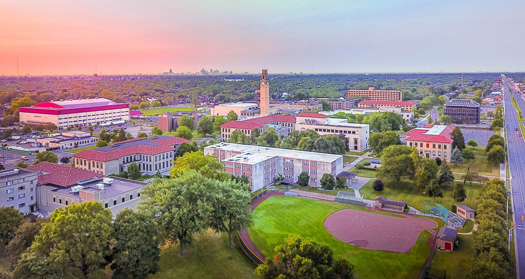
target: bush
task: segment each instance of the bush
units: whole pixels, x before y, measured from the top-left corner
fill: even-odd
[[[436,161],[437,166],[441,166],[442,162],[442,161],[439,157],[435,159]]]
[[[477,147],[478,145],[478,143],[474,140],[472,139],[468,141],[467,145],[471,146],[472,147]]]
[[[372,164],[370,162],[366,162],[365,161],[364,166],[369,166]]]
[[[364,165],[362,163],[358,163],[357,165],[356,163],[356,168],[359,169],[364,169]]]
[[[454,204],[453,203],[451,210],[454,214],[455,213],[457,209],[457,206]]]
[[[374,191],[380,192],[384,190],[384,185],[382,181],[378,179],[376,179],[373,183],[373,187]]]

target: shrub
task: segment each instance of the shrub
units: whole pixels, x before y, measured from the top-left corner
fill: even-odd
[[[362,163],[358,163],[357,165],[356,163],[356,168],[359,169],[364,169],[364,165]]]
[[[370,162],[366,162],[365,161],[364,166],[369,166],[372,164]]]
[[[468,141],[467,145],[474,147],[477,147],[478,145],[478,143],[473,139],[472,139]]]
[[[442,161],[439,157],[435,159],[436,161],[437,166],[441,166],[442,162]]]
[[[374,191],[380,192],[384,190],[384,185],[382,181],[378,179],[376,179],[373,183],[373,187]]]

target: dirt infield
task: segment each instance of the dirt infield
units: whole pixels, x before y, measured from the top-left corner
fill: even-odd
[[[438,226],[436,222],[432,220],[424,218],[402,218],[368,212],[349,209],[345,209],[334,213],[327,217],[324,223],[325,229],[338,239],[349,244],[359,247],[371,250],[402,253],[408,253],[416,242],[422,230],[430,230]]]

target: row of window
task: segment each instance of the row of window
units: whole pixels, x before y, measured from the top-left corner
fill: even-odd
[[[436,156],[436,152],[437,151],[432,151],[432,156]],[[441,151],[438,151],[437,154],[438,154],[437,156],[441,156]],[[444,152],[443,153],[445,157],[447,156],[447,152],[446,151]],[[421,149],[420,152],[420,154],[423,154],[424,150]]]
[[[10,189],[6,189],[6,194],[10,194],[14,193],[14,188],[8,188]],[[23,191],[25,190],[25,186],[19,186],[18,189],[18,191]],[[33,187],[30,188],[31,192],[33,191]]]
[[[15,197],[13,196],[9,196],[6,201],[9,202],[14,201],[15,199]],[[23,199],[27,196],[25,195],[27,194],[23,193],[18,195],[18,199]],[[30,199],[33,200],[34,200],[34,196],[31,196]]]
[[[438,149],[441,149],[441,144],[432,143],[432,148],[436,149],[436,145]],[[413,146],[413,143],[416,148],[418,145],[418,143],[416,142],[409,142],[409,146]],[[427,143],[425,144],[426,148],[430,148],[430,143]],[[443,144],[443,149],[447,149],[447,144]],[[419,147],[423,147],[423,142],[420,142],[419,145]]]
[[[356,131],[339,130],[329,129],[325,129],[315,128],[315,131],[320,132],[327,132],[334,133],[351,134],[356,134]]]
[[[7,187],[8,186],[19,183],[23,183],[25,180],[25,178],[22,178],[20,179],[8,181],[6,183]]]

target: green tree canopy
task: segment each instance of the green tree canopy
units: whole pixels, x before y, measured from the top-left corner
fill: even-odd
[[[421,163],[421,167],[416,171],[414,181],[415,185],[420,188],[424,188],[428,186],[434,179],[436,179],[438,171],[438,167],[436,161],[433,159],[422,158]]]
[[[174,166],[170,171],[171,178],[177,178],[183,175],[187,171],[191,170],[195,170],[199,172],[207,178],[220,179],[220,180],[229,179],[230,177],[227,173],[223,173],[224,168],[222,164],[216,157],[209,155],[204,155],[202,151],[193,152],[187,153],[180,157],[176,158]]]
[[[465,147],[465,140],[460,128],[458,127],[456,127],[452,132],[452,136],[453,140],[452,145],[452,149],[456,148],[457,147],[460,151],[464,149]]]
[[[473,147],[477,147],[478,145],[478,143],[473,139],[472,139],[468,141],[467,145]]]
[[[374,133],[370,134],[369,143],[370,148],[375,152],[379,154],[387,147],[393,145],[400,145],[401,143],[400,138],[398,134],[392,131],[387,131],[389,132],[378,133]]]
[[[15,232],[19,226],[23,224],[24,220],[23,214],[19,211],[15,209],[10,207],[5,206],[0,208],[0,245],[2,246],[7,245],[9,241],[15,237]]]
[[[461,152],[463,159],[468,160],[476,159],[475,158],[475,156],[472,150],[473,149],[467,148],[466,148],[461,151]]]
[[[275,147],[276,142],[279,140],[279,137],[275,130],[272,128],[268,128],[270,129],[265,130],[257,140],[259,146],[266,146]]]
[[[207,117],[202,117],[199,122],[197,131],[202,135],[205,137],[208,135],[213,134],[214,129],[212,119],[211,119]]]
[[[178,119],[178,123],[179,127],[185,126],[191,130],[195,129],[194,128],[194,121],[193,117],[187,115],[183,115]]]
[[[324,173],[320,181],[322,187],[326,190],[333,190],[335,187],[335,180],[331,173]]]
[[[33,163],[36,164],[37,164],[41,162],[45,162],[58,163],[58,158],[53,152],[49,151],[42,151],[44,152],[40,152],[36,155],[36,159],[38,159]]]
[[[181,138],[183,138],[187,140],[191,140],[193,138],[193,134],[191,130],[188,127],[184,126],[179,126],[176,131],[176,135]]]
[[[135,180],[139,179],[142,175],[142,174],[137,163],[135,162],[134,162],[130,164],[128,168],[128,177],[131,179]]]
[[[199,149],[192,144],[190,143],[182,143],[178,148],[175,154],[175,158],[180,157],[186,154],[187,153],[195,152],[199,150]]]
[[[238,120],[238,116],[233,110],[231,111],[227,114],[226,122],[234,121]]]
[[[498,145],[494,145],[487,154],[487,158],[488,162],[494,165],[496,165],[501,164],[505,162],[505,152],[502,146]]]
[[[104,147],[109,145],[108,142],[105,141],[101,139],[99,139],[96,144],[96,146],[97,148]]]
[[[140,132],[139,134],[138,132],[137,138],[146,138],[149,136],[144,132]]]
[[[444,115],[440,117],[440,121],[442,124],[447,125],[453,122],[454,121],[452,117],[448,115]]]
[[[446,189],[450,189],[450,188],[453,184],[455,179],[451,170],[447,163],[446,164],[446,160],[441,168],[440,173],[440,174],[438,178],[438,184],[441,188]]]
[[[227,120],[221,116],[216,116],[213,122],[213,127],[215,132],[219,132],[221,131],[220,126],[228,122],[227,121]]]
[[[298,177],[297,184],[300,186],[305,187],[309,185],[309,182],[310,178],[307,172],[301,172],[299,176]]]
[[[411,156],[410,156],[413,150],[411,147],[402,145],[394,145],[390,146],[383,150],[381,158],[382,167],[379,170],[377,177],[384,181],[386,180],[393,181],[399,183],[402,177],[412,177],[415,173],[415,167],[414,162]]]
[[[457,167],[457,164],[462,164],[463,162],[463,158],[461,154],[461,151],[456,147],[452,152],[450,160],[450,162],[455,164]]]
[[[455,183],[454,186],[454,190],[453,195],[454,201],[459,202],[461,202],[465,200],[466,198],[466,192],[464,188],[463,183]]]

